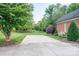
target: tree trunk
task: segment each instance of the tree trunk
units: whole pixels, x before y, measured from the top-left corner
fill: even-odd
[[[6,37],[6,41],[10,41],[11,39],[9,38],[11,37],[7,35]]]
[[[10,38],[11,32],[6,32],[5,35],[5,41],[4,45],[12,45],[13,43],[11,39]]]
[[[6,37],[5,41],[8,42],[12,40],[10,38],[11,32],[7,32],[6,34],[5,32],[5,37]]]

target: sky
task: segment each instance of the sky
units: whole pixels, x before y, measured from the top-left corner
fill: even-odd
[[[34,9],[33,14],[33,18],[35,22],[36,23],[41,20],[42,20],[44,13],[45,15],[45,9],[51,4],[47,3],[33,3]],[[68,3],[64,4],[67,5],[67,4]]]
[[[44,3],[34,3],[33,5],[34,7],[33,16],[35,23],[36,23],[42,19],[44,14],[45,14],[45,10],[48,6],[50,4]]]

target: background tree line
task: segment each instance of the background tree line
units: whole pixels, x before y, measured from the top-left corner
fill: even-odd
[[[62,16],[75,10],[79,8],[79,3],[72,3],[68,5],[63,5],[59,3],[55,4],[56,5],[53,4],[49,5],[47,9],[46,7],[45,14],[42,19],[43,20],[39,21],[35,27],[36,30],[45,31],[49,30],[49,28],[52,30],[51,32],[56,28],[54,28],[56,24],[56,21]],[[51,26],[50,27],[50,25],[51,25]],[[53,29],[51,29],[51,28],[52,28]]]

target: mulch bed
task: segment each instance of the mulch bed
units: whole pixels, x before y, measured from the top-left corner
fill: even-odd
[[[6,46],[10,46],[18,44],[19,43],[17,43],[13,41],[8,41],[10,42],[2,41],[4,42],[0,42],[0,47]]]

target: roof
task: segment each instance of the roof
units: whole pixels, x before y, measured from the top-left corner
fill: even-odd
[[[57,22],[69,20],[73,18],[75,18],[79,17],[79,9],[76,9],[76,10],[63,16],[59,18]]]

